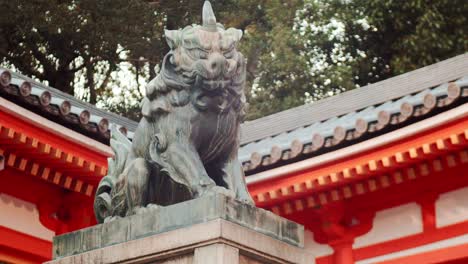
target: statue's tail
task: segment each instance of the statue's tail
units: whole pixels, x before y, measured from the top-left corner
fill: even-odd
[[[110,145],[116,155],[108,160],[108,174],[100,181],[95,197],[94,206],[94,210],[97,221],[100,223],[104,222],[104,219],[112,214],[111,192],[116,182],[119,175],[123,172],[132,144],[124,134],[122,134],[114,124],[111,128],[111,134]]]

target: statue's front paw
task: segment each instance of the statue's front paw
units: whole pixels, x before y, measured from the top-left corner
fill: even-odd
[[[158,209],[160,206],[156,204],[148,204],[147,206],[143,207],[140,206],[133,208],[133,214],[143,214],[148,212],[154,210]]]
[[[255,206],[255,205],[254,201],[250,198],[235,198],[242,203],[248,204],[254,206]]]
[[[104,223],[112,222],[113,221],[122,218],[119,216],[109,216],[104,219]]]
[[[208,194],[218,194],[218,193],[231,198],[235,199],[236,195],[234,191],[224,188],[226,187],[218,186],[213,186],[212,189],[211,187],[207,193]]]

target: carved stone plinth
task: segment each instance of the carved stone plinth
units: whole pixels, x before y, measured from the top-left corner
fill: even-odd
[[[144,213],[135,215],[56,237],[54,239],[54,260],[49,262],[54,264],[71,263],[161,263],[182,264],[195,263],[199,264],[238,263],[254,264],[265,263],[314,263],[314,257],[303,250],[303,226],[275,215],[270,212],[244,204],[222,195],[217,194],[161,208],[151,209]]]

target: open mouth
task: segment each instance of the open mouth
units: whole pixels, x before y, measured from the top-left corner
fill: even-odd
[[[202,87],[207,90],[214,90],[227,88],[231,81],[232,80],[222,80],[224,79],[218,80],[208,80],[204,79],[202,82]]]

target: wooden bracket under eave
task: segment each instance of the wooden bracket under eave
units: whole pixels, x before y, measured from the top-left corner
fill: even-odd
[[[5,159],[3,155],[0,155],[0,171],[4,170],[4,163]]]

